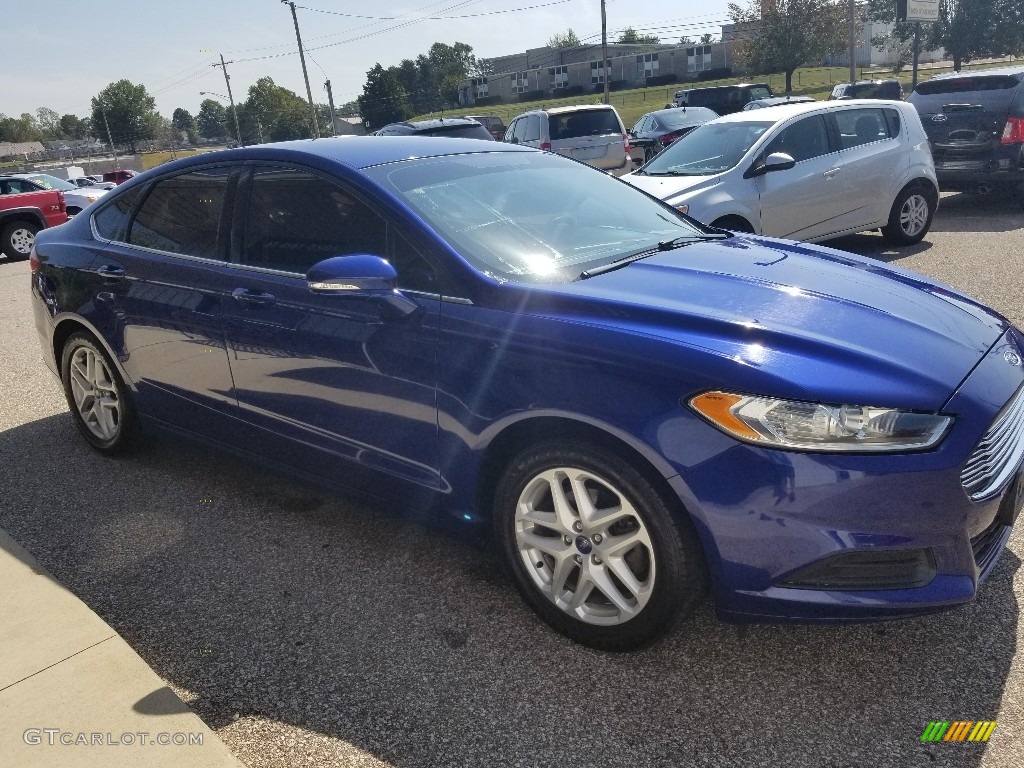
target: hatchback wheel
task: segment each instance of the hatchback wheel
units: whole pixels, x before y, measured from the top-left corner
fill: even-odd
[[[38,225],[28,222],[14,222],[3,229],[0,239],[0,250],[11,260],[23,260],[28,258],[35,241],[35,234],[41,229]]]
[[[91,336],[85,333],[75,333],[68,340],[63,350],[61,376],[67,401],[76,424],[87,441],[97,450],[112,455],[121,452],[130,445],[136,429],[136,417],[128,390],[111,360]]]
[[[927,233],[930,227],[935,208],[934,197],[921,187],[903,189],[893,203],[888,223],[882,230],[884,237],[895,245],[910,245],[919,242]]]
[[[606,651],[625,651],[644,646],[669,629],[680,618],[689,613],[703,590],[703,560],[690,521],[677,519],[668,504],[641,473],[620,458],[601,449],[568,442],[550,442],[525,450],[511,463],[497,489],[495,516],[497,542],[518,588],[529,605],[554,628],[578,642]]]

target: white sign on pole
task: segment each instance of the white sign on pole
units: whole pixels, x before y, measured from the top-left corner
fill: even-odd
[[[939,0],[907,0],[907,6],[906,21],[911,22],[934,22],[938,20],[939,8]]]

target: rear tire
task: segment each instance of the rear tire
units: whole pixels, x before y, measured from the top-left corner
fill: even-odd
[[[0,250],[13,262],[28,259],[35,240],[35,235],[41,229],[38,225],[30,222],[22,221],[16,221],[4,227],[0,236]]]
[[[671,505],[633,465],[603,448],[559,439],[526,448],[511,461],[496,489],[494,516],[495,536],[505,565],[525,601],[549,625],[579,643],[605,651],[630,651],[651,643],[691,612],[704,590],[704,561],[695,533],[687,518],[675,515]]]
[[[113,362],[93,336],[83,331],[70,335],[61,354],[61,378],[69,408],[79,430],[92,447],[103,454],[114,455],[122,452],[133,445],[137,432],[137,418],[130,393]]]
[[[888,224],[881,229],[886,240],[895,245],[901,246],[912,245],[920,242],[929,230],[936,206],[935,195],[922,186],[905,187],[897,196],[890,213]]]

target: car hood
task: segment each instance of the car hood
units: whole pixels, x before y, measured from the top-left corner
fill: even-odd
[[[685,193],[693,193],[705,190],[715,186],[721,182],[722,174],[694,176],[653,176],[631,173],[620,177],[626,182],[660,199],[670,203]]]
[[[69,190],[63,193],[66,201],[73,202],[79,202],[85,205],[89,204],[88,198],[92,197],[97,198],[101,197],[111,190],[95,187],[83,187],[73,190]]]
[[[547,309],[568,319],[615,327],[627,333],[659,337],[705,354],[667,354],[675,365],[688,368],[683,379],[708,387],[725,387],[776,396],[841,403],[938,410],[1010,324],[999,314],[948,287],[874,260],[818,246],[752,236],[736,236],[724,241],[697,243],[655,255],[611,272],[534,292],[555,300]]]

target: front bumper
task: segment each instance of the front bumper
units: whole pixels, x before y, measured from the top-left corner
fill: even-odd
[[[1024,369],[1006,361],[1008,350],[1024,359],[1024,338],[1013,328],[991,350],[941,410],[957,416],[953,429],[937,450],[913,454],[862,456],[771,451],[740,444],[673,479],[680,497],[691,512],[707,556],[716,608],[722,619],[737,621],[850,621],[886,619],[941,611],[972,600],[1004,549],[1024,493],[1019,492],[1020,461],[1008,479],[979,501],[972,501],[961,482],[961,470],[1002,408],[1024,385]],[[857,588],[857,578],[877,588]]]

